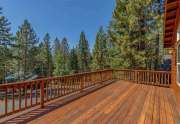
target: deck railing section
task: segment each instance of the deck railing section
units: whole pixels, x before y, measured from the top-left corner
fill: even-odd
[[[142,84],[153,85],[157,86],[170,87],[171,81],[171,73],[167,71],[158,71],[142,70],[136,70],[120,69],[115,69],[113,70],[114,72],[114,78],[121,80],[133,81],[134,82]]]
[[[60,77],[56,77],[37,80],[32,81],[28,81],[17,83],[10,84],[0,85],[0,118],[7,116],[12,114],[35,106],[40,105],[43,107],[45,103],[56,98],[60,97],[76,92],[81,91],[86,88],[93,86],[105,81],[113,79],[112,74],[113,76],[112,70],[102,70],[104,71],[99,71],[72,75]]]
[[[105,70],[85,73],[66,76],[49,78],[30,81],[28,81],[17,83],[0,85],[0,118],[10,115],[17,112],[22,111],[35,106],[40,105],[43,107],[45,103],[52,100],[72,93],[79,92],[83,91],[83,89],[91,87],[101,83],[105,81],[117,79],[118,80],[123,80],[130,81],[136,83],[153,85],[169,87],[171,82],[170,83],[170,79],[171,75],[170,72],[160,71],[137,70],[120,69],[112,69],[108,70]]]

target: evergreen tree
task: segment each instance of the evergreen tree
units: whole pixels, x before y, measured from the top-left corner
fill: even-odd
[[[129,0],[125,1],[121,0],[117,0],[116,3],[116,7],[113,14],[113,18],[111,23],[110,28],[109,34],[112,42],[117,45],[113,45],[116,47],[118,47],[119,52],[118,52],[117,56],[114,57],[119,58],[119,65],[117,65],[125,68],[130,66],[129,60],[133,55],[130,56],[130,47],[127,43],[131,42],[127,40],[129,40],[129,32],[128,16],[129,16],[127,11],[127,7]],[[129,56],[127,56],[127,53],[129,53]],[[131,50],[133,50],[132,48]]]
[[[56,37],[54,41],[53,49],[53,53],[54,55],[60,51],[60,40]]]
[[[11,24],[6,17],[2,15],[2,8],[0,8],[0,45],[3,46],[11,45],[11,43],[10,43],[12,40],[12,35],[10,31],[11,31],[10,24]]]
[[[24,79],[26,74],[32,72],[34,70],[36,61],[36,57],[37,53],[36,54],[38,39],[34,30],[31,26],[31,24],[27,21],[29,20],[24,20],[24,23],[19,28],[19,29],[16,34],[16,46],[18,46],[16,54],[17,58],[19,58],[18,61],[18,68],[19,72],[23,72],[24,76]]]
[[[60,44],[60,46],[56,46],[54,58],[55,62],[55,66],[54,75],[58,76],[61,75],[66,75],[70,73],[70,62],[69,58],[70,58],[69,46],[68,42],[66,38],[63,38],[63,39]],[[55,42],[55,45],[60,43]]]
[[[70,57],[70,66],[72,73],[77,73],[79,70],[78,60],[77,49],[73,48],[72,50],[71,48]]]
[[[44,76],[52,76],[53,66],[52,55],[51,50],[50,39],[50,35],[47,33],[46,33],[43,39],[43,41],[41,45],[41,50],[40,54],[42,62],[43,68]]]
[[[84,32],[81,32],[80,37],[79,44],[78,45],[78,49],[79,53],[78,51],[79,56],[78,57],[79,61],[79,65],[80,69],[82,72],[89,71],[90,69],[90,54],[89,45]]]
[[[119,46],[119,53],[118,57],[122,58],[121,59],[119,64],[121,64],[119,66],[127,68],[151,68],[153,67],[152,63],[152,59],[155,59],[156,43],[156,36],[154,32],[155,28],[154,29],[155,21],[153,17],[154,12],[152,10],[154,9],[153,4],[153,0],[146,1],[142,0],[117,0],[117,4],[115,9],[114,12],[112,21],[110,26],[110,30],[109,34],[111,38],[111,40]]]
[[[54,62],[54,68],[53,75],[56,76],[63,75],[61,74],[61,70],[62,60],[61,62],[62,58],[62,54],[60,48],[61,47],[60,44],[60,40],[57,38],[55,38],[54,43],[54,55],[53,56],[54,60],[53,58]]]
[[[107,66],[108,62],[108,49],[107,44],[108,46],[107,41],[108,41],[107,36],[103,29],[103,27],[100,27],[100,28],[97,34],[95,43],[93,51],[93,63],[92,65],[93,69],[103,69],[107,67],[108,65]]]
[[[66,38],[63,38],[61,43],[60,46],[60,51],[62,55],[62,64],[63,62],[62,67],[62,74],[65,75],[69,74],[70,70],[69,62],[70,64],[69,59],[70,55],[69,44]]]
[[[155,55],[153,63],[154,62],[155,69],[159,68],[161,63],[162,63],[162,57],[164,52],[163,49],[164,51],[163,46],[163,22],[164,10],[164,6],[165,0],[154,0],[153,2],[153,6],[151,10],[152,10],[154,14],[153,15],[153,19],[155,22],[154,27],[152,28],[157,29],[153,31],[155,31],[154,34],[156,38],[155,45],[156,43]]]
[[[10,62],[12,59],[12,54],[9,48],[11,47],[10,44],[11,46],[12,39],[12,35],[10,31],[11,31],[10,27],[10,23],[6,17],[2,15],[2,8],[0,8],[0,83],[1,81],[5,82],[5,77],[6,73],[5,75],[7,68],[8,70],[7,66],[8,68],[10,64]]]

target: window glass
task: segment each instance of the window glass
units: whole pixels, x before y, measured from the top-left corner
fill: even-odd
[[[177,83],[180,87],[180,43],[177,48]]]
[[[177,57],[177,63],[179,63],[180,65],[180,45],[178,45],[177,54],[178,59]]]
[[[177,35],[177,41],[179,41],[180,39],[180,32],[178,32]]]

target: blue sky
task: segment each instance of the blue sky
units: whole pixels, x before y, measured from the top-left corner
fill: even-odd
[[[17,29],[22,23],[24,19],[28,19],[32,25],[36,32],[39,38],[42,39],[42,38],[46,32],[50,33],[52,39],[54,39],[57,35],[61,40],[63,37],[67,37],[71,46],[71,47],[76,44],[79,39],[79,35],[82,30],[85,31],[87,38],[89,42],[91,49],[94,43],[96,33],[98,29],[101,25],[105,27],[107,27],[111,18],[113,9],[115,5],[115,0],[0,0],[0,6],[4,8],[3,9],[4,15],[8,17],[8,18],[11,23],[12,31],[14,34],[17,30]]]

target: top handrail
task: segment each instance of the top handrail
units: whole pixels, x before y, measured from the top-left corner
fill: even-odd
[[[112,69],[114,70],[127,71],[136,71],[143,72],[141,71],[147,72],[151,72],[164,73],[172,73],[170,71],[166,71],[152,70],[147,70],[143,69],[145,70],[141,69]]]
[[[170,74],[172,72],[168,71],[163,71],[149,70],[135,69],[119,69],[116,68],[112,69],[107,69],[95,71],[88,72],[84,72],[75,74],[60,76],[52,77],[43,78],[32,80],[22,81],[11,83],[4,84],[0,84],[0,87],[3,87],[17,85],[22,85],[26,83],[34,82],[38,82],[44,80],[44,81],[57,79],[60,78],[66,78],[70,77],[79,76],[90,74],[95,73],[107,71],[113,71],[117,70],[122,71],[130,71],[145,72],[151,72],[162,73],[166,73]]]
[[[88,72],[85,72],[74,74],[67,75],[61,76],[50,77],[37,79],[33,80],[29,80],[16,82],[12,83],[0,84],[0,87],[3,87],[15,85],[22,85],[26,83],[37,82],[44,80],[44,81],[57,79],[60,78],[65,78],[77,76],[82,76],[83,75],[95,73],[107,71],[112,71],[112,69],[106,69],[102,70]]]

